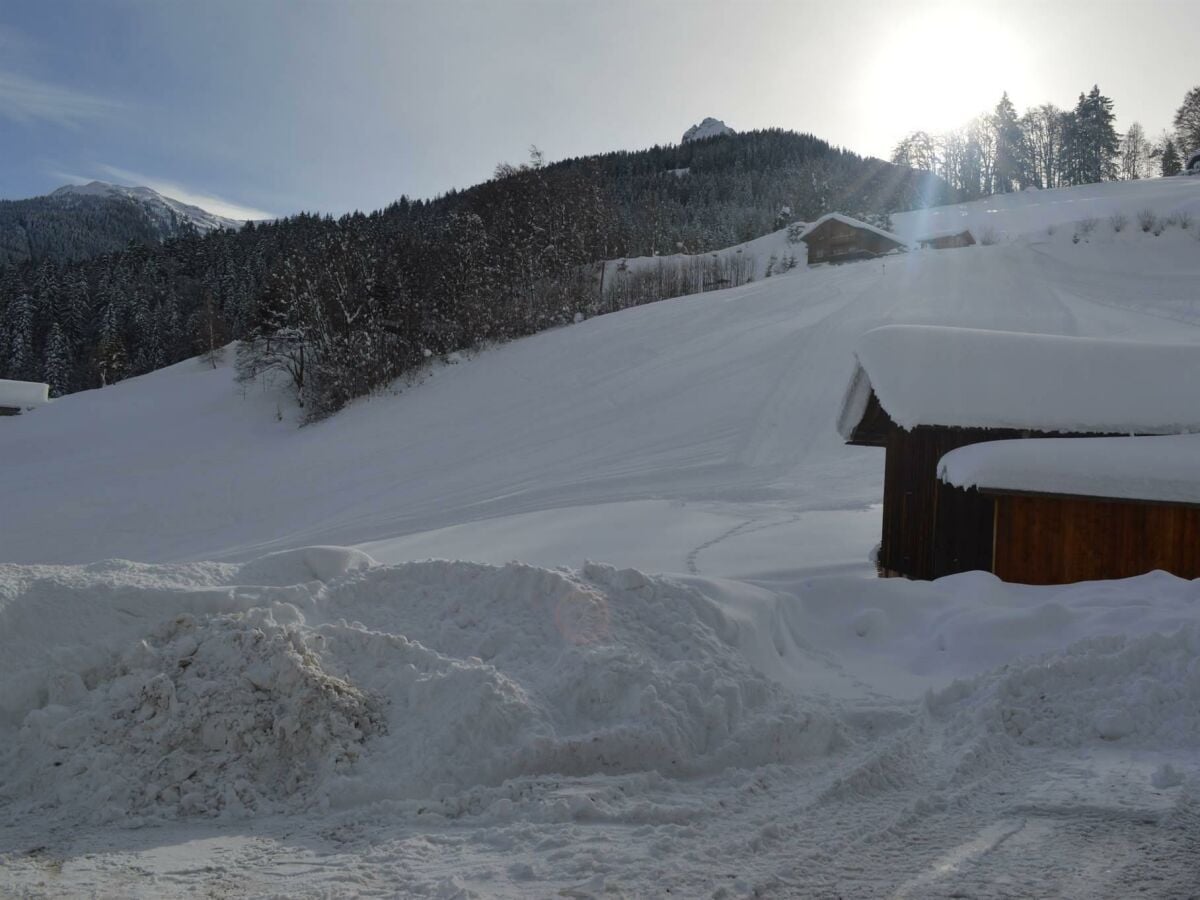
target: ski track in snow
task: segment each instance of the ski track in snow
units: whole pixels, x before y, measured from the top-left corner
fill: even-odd
[[[1027,589],[975,573],[924,583],[875,580],[866,556],[877,535],[882,454],[843,445],[833,426],[859,335],[886,322],[1200,342],[1200,241],[1177,227],[1159,236],[1105,233],[1112,208],[1200,211],[1200,178],[1024,194],[895,218],[898,234],[995,224],[1000,244],[791,272],[736,289],[651,304],[490,349],[304,430],[276,422],[273,391],[235,392],[229,371],[187,363],[0,423],[0,559],[0,608],[0,895],[22,897],[534,897],[1063,898],[1200,897],[1200,598],[1196,585],[1156,573],[1121,582]],[[1093,235],[1072,244],[1072,218],[1101,217]],[[332,547],[262,553],[314,544],[361,544],[373,555]],[[786,250],[782,233],[752,242],[763,251]],[[430,555],[489,563],[410,562]],[[173,565],[93,561],[117,556]]]

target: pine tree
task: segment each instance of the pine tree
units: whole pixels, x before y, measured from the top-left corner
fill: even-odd
[[[56,321],[52,326],[46,344],[43,371],[44,380],[49,386],[51,397],[57,397],[70,393],[73,367],[70,344],[62,328]]]
[[[36,381],[37,369],[34,345],[34,299],[27,293],[22,293],[10,302],[6,310],[6,319],[4,331],[8,339],[7,356],[7,370],[9,379]]]
[[[1182,170],[1182,161],[1173,140],[1169,138],[1164,142],[1161,158],[1161,175],[1168,176],[1178,175]]]
[[[1075,133],[1078,170],[1076,184],[1097,182],[1116,179],[1118,173],[1117,159],[1119,155],[1120,139],[1113,125],[1112,101],[1100,93],[1097,85],[1085,96],[1081,94],[1075,112]]]
[[[996,107],[992,120],[995,136],[995,163],[994,192],[999,193],[1008,193],[1028,183],[1024,162],[1025,155],[1021,130],[1014,106],[1005,91]]]
[[[1200,86],[1192,88],[1186,95],[1183,102],[1176,112],[1173,121],[1176,131],[1176,136],[1185,154],[1195,150],[1200,150]]]

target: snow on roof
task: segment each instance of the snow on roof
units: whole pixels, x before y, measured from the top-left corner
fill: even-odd
[[[27,409],[43,405],[49,402],[47,384],[30,382],[0,379],[0,407],[17,408]]]
[[[889,325],[869,331],[861,338],[856,355],[857,366],[844,399],[837,427],[848,441],[865,412],[872,392],[893,422],[907,430],[919,425],[1015,429],[1092,434],[1173,434],[1200,431],[1200,345],[1166,344],[917,325]]]
[[[897,235],[879,228],[870,224],[835,212],[826,214],[809,224],[801,236],[801,241],[805,239],[828,221],[838,221],[844,224],[869,231],[903,246],[907,246],[906,242]]]
[[[963,227],[958,228],[953,228],[924,235],[916,240],[920,243],[937,240],[944,238],[955,237],[964,233],[971,234],[970,229]]]
[[[959,487],[1119,499],[1200,504],[1200,434],[1142,437],[1054,438],[987,442],[959,448],[944,456],[938,466],[939,479]]]

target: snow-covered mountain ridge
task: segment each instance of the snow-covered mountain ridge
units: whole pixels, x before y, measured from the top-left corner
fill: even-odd
[[[158,227],[165,238],[176,234],[185,223],[189,223],[202,233],[221,228],[238,230],[245,222],[217,215],[201,208],[163,195],[153,189],[142,186],[124,186],[98,181],[80,185],[73,184],[62,186],[47,196],[55,198],[67,198],[78,196],[121,198],[137,203]]]

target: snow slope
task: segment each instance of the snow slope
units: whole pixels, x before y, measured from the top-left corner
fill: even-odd
[[[1023,206],[1002,243],[809,270],[605,316],[432,367],[421,381],[299,430],[291,408],[267,387],[237,388],[229,368],[189,362],[0,422],[0,694],[0,893],[19,896],[571,896],[842,897],[1189,896],[1200,846],[1200,590],[1159,572],[1126,581],[1047,588],[1006,585],[977,572],[926,583],[875,579],[867,557],[878,536],[883,454],[843,445],[834,425],[860,336],[883,323],[932,324],[1103,337],[1200,342],[1200,248],[1195,227],[1152,232],[1047,228]],[[1131,215],[1163,186],[1121,185]],[[1178,178],[1178,206],[1198,196]]]

